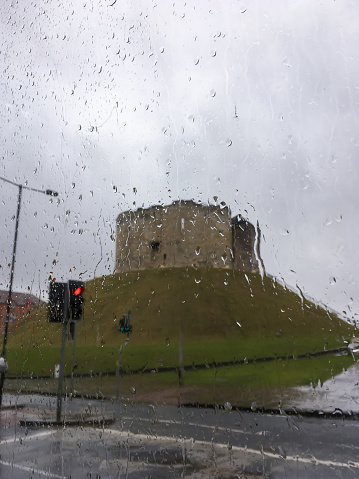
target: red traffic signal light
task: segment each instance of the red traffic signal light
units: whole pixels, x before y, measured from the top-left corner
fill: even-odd
[[[85,290],[84,286],[82,286],[77,288],[76,288],[74,292],[72,293],[76,296],[77,296],[83,293]]]
[[[69,286],[69,300],[71,320],[74,321],[81,321],[83,314],[83,308],[84,298],[83,294],[85,290],[84,283],[81,281],[73,280],[69,280],[68,284]]]

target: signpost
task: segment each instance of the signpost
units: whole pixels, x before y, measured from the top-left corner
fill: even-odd
[[[127,335],[124,346],[120,346],[119,351],[118,363],[117,372],[117,382],[116,397],[117,401],[119,399],[120,387],[120,383],[121,361],[121,355],[122,349],[123,347],[128,345],[130,338],[130,333],[132,332],[131,317],[131,311],[129,311],[127,316],[127,318],[125,314],[120,321],[120,332]]]

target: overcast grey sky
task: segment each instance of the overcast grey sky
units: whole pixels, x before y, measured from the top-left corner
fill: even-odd
[[[50,275],[59,280],[94,277],[113,272],[115,259],[115,218],[123,210],[160,203],[168,204],[177,199],[192,199],[199,202],[225,201],[233,212],[260,224],[263,235],[262,254],[267,272],[302,290],[306,294],[351,317],[359,313],[358,231],[359,69],[359,5],[356,1],[278,0],[170,2],[164,1],[79,0],[32,2],[23,0],[1,3],[0,51],[1,83],[1,148],[0,176],[36,188],[51,188],[60,192],[57,200],[27,190],[23,194],[14,290],[31,290],[35,295],[45,294]],[[2,226],[0,288],[8,286],[15,220],[17,188],[2,181],[0,219]]]

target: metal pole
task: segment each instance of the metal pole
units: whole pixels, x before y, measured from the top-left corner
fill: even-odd
[[[69,309],[68,305],[69,299],[69,292],[68,285],[66,285],[65,290],[64,300],[65,308],[65,317],[62,326],[62,336],[61,347],[60,364],[59,377],[57,397],[57,409],[56,420],[59,424],[61,421],[62,399],[62,392],[64,372],[65,358],[66,335],[67,327],[69,320]]]
[[[179,365],[178,372],[179,382],[179,386],[182,387],[183,385],[183,359],[182,340],[182,332],[180,329],[179,348]]]
[[[74,372],[77,367],[76,356],[76,339],[77,325],[76,321],[73,321],[73,345],[72,364],[71,383],[71,392],[75,391],[74,390]]]
[[[3,342],[2,357],[6,360],[6,352],[9,320],[11,305],[12,295],[12,291],[14,272],[16,256],[16,252],[18,231],[19,219],[21,204],[22,189],[22,185],[17,185],[19,188],[17,207],[16,224],[15,229],[15,233],[12,258],[9,294],[7,302],[7,307],[5,316],[4,335]],[[1,372],[0,385],[0,410],[2,405],[3,389],[4,382],[5,378],[5,371]]]
[[[74,321],[73,332],[73,367],[73,371],[77,368],[76,355],[76,339],[77,327],[77,323],[78,322]]]
[[[120,379],[121,361],[121,357],[122,345],[119,349],[118,363],[117,372],[117,382],[116,397],[117,401],[119,399],[120,387]]]

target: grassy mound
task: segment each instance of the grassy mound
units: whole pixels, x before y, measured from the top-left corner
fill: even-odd
[[[87,282],[84,320],[77,327],[77,341],[76,356],[79,372],[115,371],[119,347],[124,344],[125,336],[119,332],[119,321],[123,314],[131,311],[133,329],[129,345],[122,351],[122,366],[126,369],[152,369],[178,365],[178,348],[180,331],[183,339],[183,364],[191,365],[272,356],[295,355],[343,346],[344,340],[353,336],[354,328],[322,308],[304,299],[270,279],[256,274],[245,274],[237,271],[218,269],[174,268],[134,272],[112,275]],[[15,329],[10,330],[8,345],[9,374],[51,374],[55,363],[59,362],[59,352],[61,337],[61,325],[47,323],[45,306],[31,315]],[[71,370],[72,342],[68,340],[67,353],[67,371]]]

